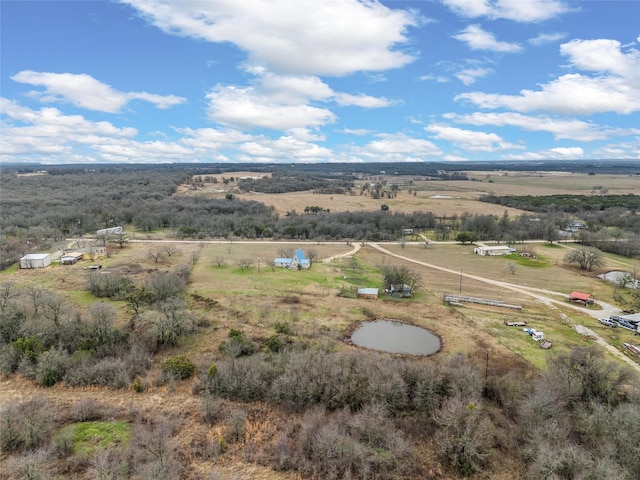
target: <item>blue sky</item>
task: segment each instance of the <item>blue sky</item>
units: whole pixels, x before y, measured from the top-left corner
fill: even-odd
[[[54,1],[0,1],[1,36],[0,68],[0,161],[52,164],[78,163],[311,162],[371,162],[578,159],[640,159],[640,1],[482,0],[361,1],[354,0]]]

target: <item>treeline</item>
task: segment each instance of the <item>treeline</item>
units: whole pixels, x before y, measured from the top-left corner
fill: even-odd
[[[482,201],[535,212],[564,212],[573,214],[594,211],[602,211],[614,208],[623,209],[632,213],[637,212],[640,207],[640,195],[629,194],[623,195],[580,195],[560,194],[544,196],[533,196],[529,195],[519,196],[497,196],[489,193],[478,198]]]
[[[280,193],[304,191],[314,191],[315,193],[338,194],[343,194],[351,190],[354,184],[354,178],[351,176],[324,175],[299,173],[285,173],[276,171],[271,176],[267,176],[257,179],[247,178],[241,179],[238,183],[239,189],[246,192],[252,191],[266,193]]]
[[[573,237],[583,244],[595,247],[601,250],[631,257],[640,254],[640,195],[628,195],[610,195],[596,196],[574,195],[528,196],[506,196],[486,195],[479,198],[483,201],[546,214],[545,218],[553,218],[556,230],[560,231],[569,227],[572,220],[579,219],[586,227],[573,233]],[[555,239],[562,238],[557,235]]]

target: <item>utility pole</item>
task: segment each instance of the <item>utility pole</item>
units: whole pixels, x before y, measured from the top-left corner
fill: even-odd
[[[462,290],[462,268],[461,266],[460,273],[459,290],[460,294]]]
[[[260,273],[260,255],[259,254],[257,259],[258,261],[258,273]]]
[[[489,355],[489,351],[490,351],[487,347],[486,352],[486,357],[485,374],[485,381],[487,380],[488,376],[488,371]]]

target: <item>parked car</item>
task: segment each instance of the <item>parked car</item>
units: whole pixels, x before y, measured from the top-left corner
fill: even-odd
[[[602,324],[614,328],[618,326],[619,325],[615,322],[609,319],[604,318],[600,318],[598,321]]]
[[[622,321],[626,321],[623,317],[616,315],[611,315],[609,319],[616,322]]]

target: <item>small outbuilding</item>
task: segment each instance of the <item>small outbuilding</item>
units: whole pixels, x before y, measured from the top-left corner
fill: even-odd
[[[379,292],[378,288],[358,288],[357,293],[357,297],[360,298],[377,299],[378,297],[378,292]]]
[[[566,299],[571,302],[583,303],[586,305],[590,305],[595,304],[595,298],[592,294],[576,291],[572,291]]]
[[[474,253],[483,256],[487,256],[508,255],[516,251],[506,245],[486,246],[482,246],[478,246],[474,248]]]
[[[51,263],[51,255],[48,253],[34,253],[32,254],[28,254],[20,258],[20,269],[40,268],[48,267]]]
[[[72,265],[83,259],[84,254],[85,253],[77,251],[73,251],[75,252],[69,252],[62,255],[61,260],[61,264],[66,265]]]

